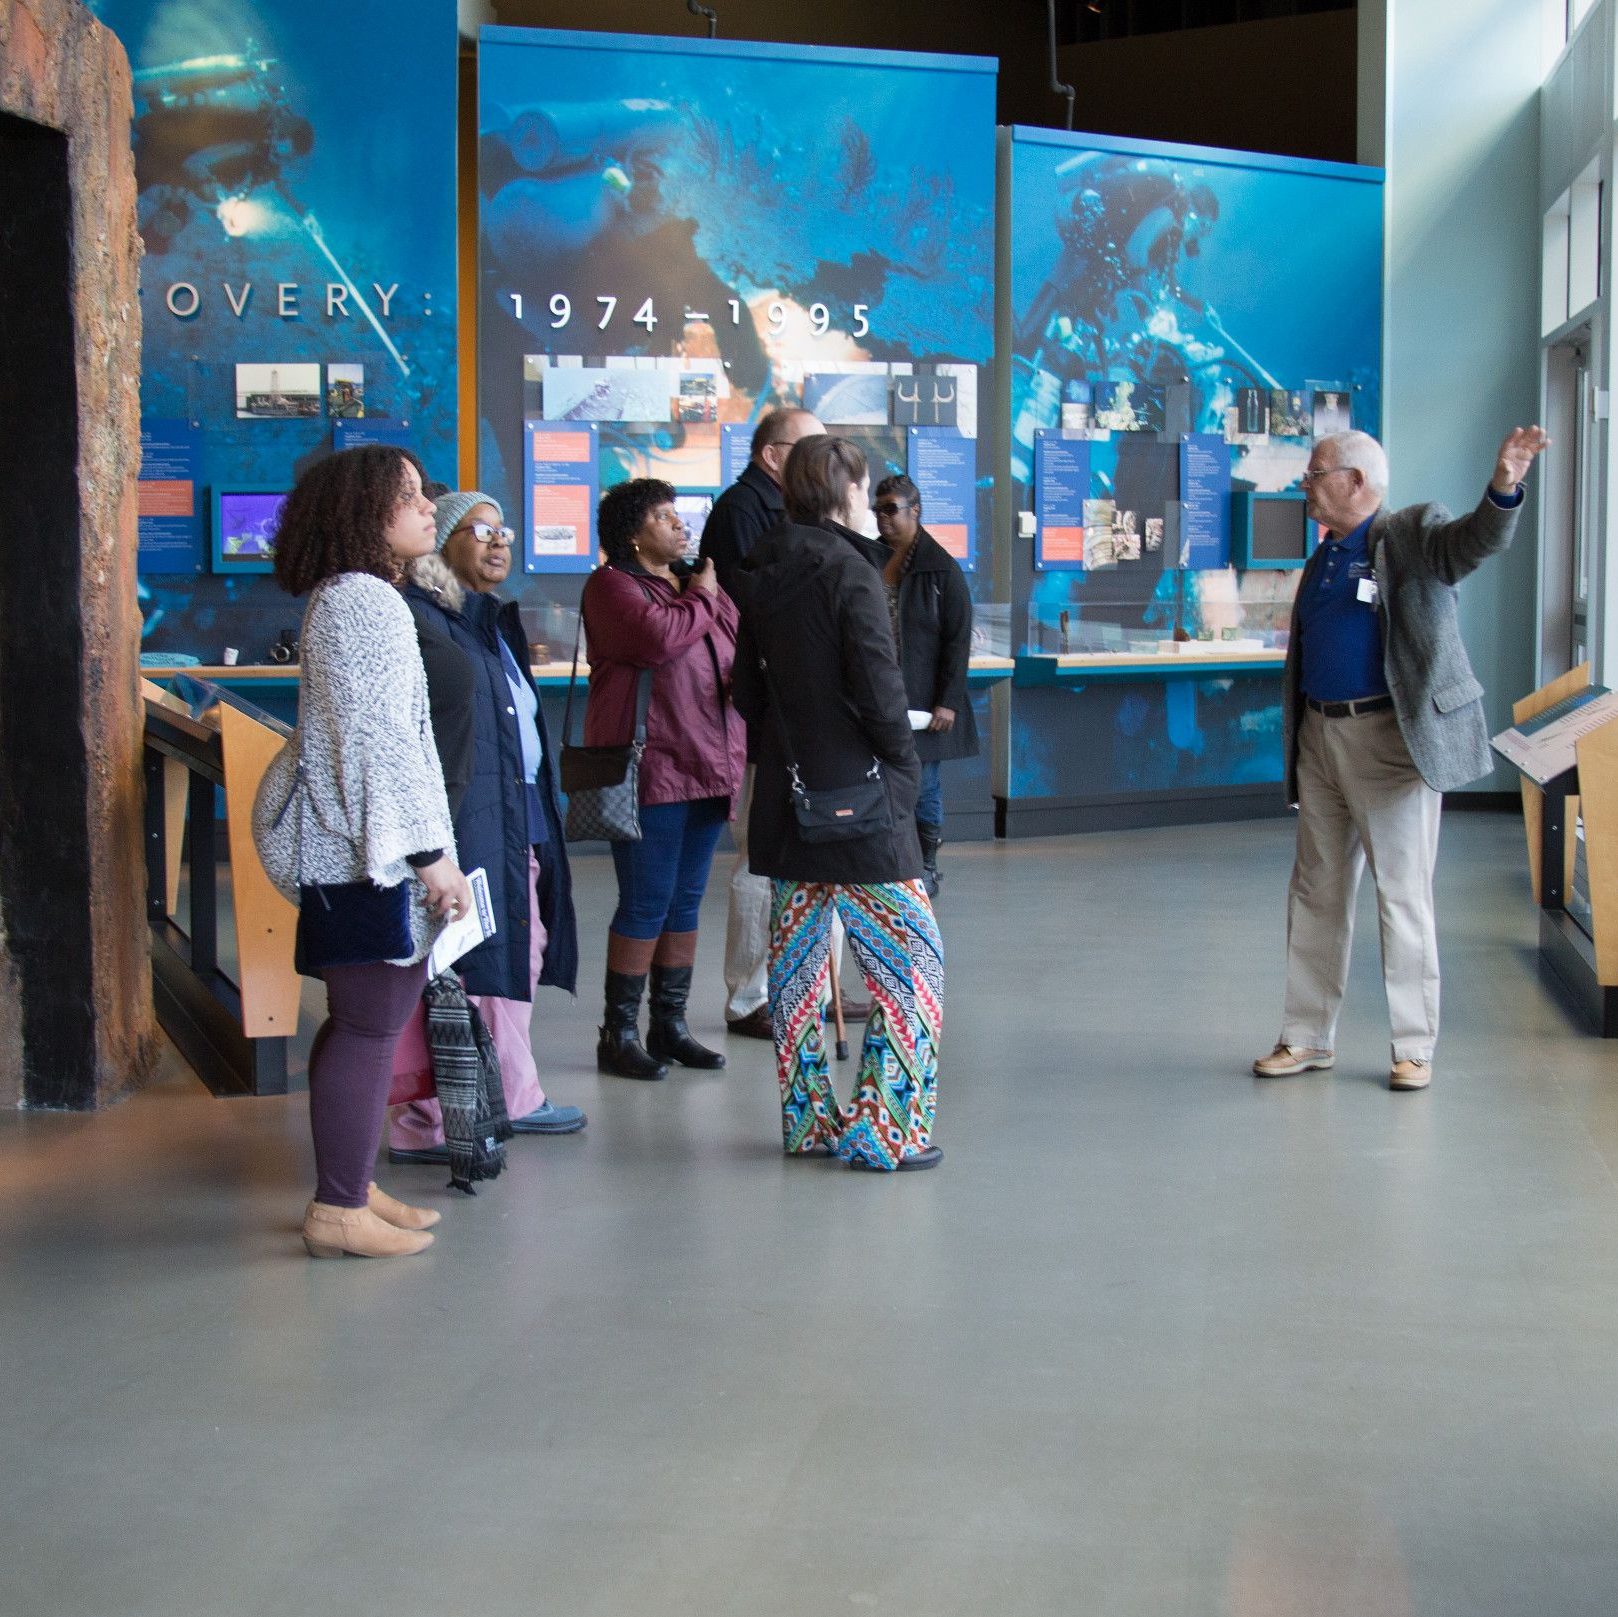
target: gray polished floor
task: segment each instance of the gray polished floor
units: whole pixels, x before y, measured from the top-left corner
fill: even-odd
[[[943,917],[950,969],[937,1173],[885,1179],[780,1157],[769,1048],[732,1039],[729,1071],[643,1086],[595,1077],[589,1061],[595,998],[542,997],[537,1044],[555,1096],[590,1110],[583,1136],[513,1142],[511,1175],[464,1201],[432,1170],[379,1170],[383,1181],[446,1210],[438,1245],[424,1259],[311,1263],[294,1233],[311,1174],[302,1101],[211,1101],[180,1070],[107,1115],[0,1117],[0,1611],[11,1617],[254,1617],[313,1612],[765,1617],[858,1612],[1108,1617],[1612,1617],[1618,1600],[1618,1049],[1581,1033],[1537,982],[1520,827],[1506,816],[1450,815],[1440,873],[1447,1029],[1430,1093],[1391,1096],[1369,900],[1335,1073],[1264,1085],[1246,1075],[1277,1024],[1287,822],[948,849]],[[580,861],[581,917],[593,981],[612,885],[605,861]],[[698,1031],[718,1029],[722,894],[710,896]]]

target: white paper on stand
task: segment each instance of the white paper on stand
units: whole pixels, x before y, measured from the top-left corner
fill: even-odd
[[[1491,746],[1533,782],[1542,785],[1573,768],[1577,760],[1576,747],[1580,738],[1618,717],[1618,695],[1599,685],[1590,685],[1534,717],[1493,736]]]
[[[469,912],[444,925],[428,957],[429,981],[446,970],[467,953],[495,934],[497,927],[490,897],[486,871],[480,867],[465,874],[473,897]]]

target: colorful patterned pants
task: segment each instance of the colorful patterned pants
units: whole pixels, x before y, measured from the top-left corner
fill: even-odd
[[[935,1112],[937,1057],[942,1025],[943,963],[941,943],[933,911],[921,882],[839,885],[774,880],[768,982],[783,1110],[784,1150],[791,1155],[826,1149],[846,1161],[858,1159],[874,1169],[893,1170],[902,1156],[927,1148]],[[831,920],[834,906],[844,922],[850,946],[872,996],[852,1104],[841,1107],[832,1088],[820,1008],[830,963]]]

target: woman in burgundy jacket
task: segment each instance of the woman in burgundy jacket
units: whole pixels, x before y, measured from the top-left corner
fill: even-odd
[[[605,563],[586,580],[581,603],[591,671],[584,733],[587,746],[619,746],[632,740],[641,674],[651,672],[645,748],[639,770],[642,840],[612,843],[620,894],[608,937],[604,1020],[598,1044],[598,1068],[607,1073],[644,1080],[665,1078],[670,1061],[693,1067],[722,1068],[726,1058],[692,1039],[685,1018],[697,942],[698,916],[717,840],[732,811],[745,766],[745,729],[729,702],[738,619],[736,606],[718,586],[711,560],[691,572],[679,563],[687,540],[670,484],[639,478],[610,489],[599,502],[598,532]],[[637,1015],[650,971],[650,1029],[645,1047],[640,1043]]]

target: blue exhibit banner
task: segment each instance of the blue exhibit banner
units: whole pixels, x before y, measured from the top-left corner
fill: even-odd
[[[772,408],[804,406],[865,453],[873,482],[906,469],[910,425],[955,427],[969,446],[976,531],[988,532],[994,288],[994,59],[491,25],[478,39],[478,486],[515,509],[533,478],[523,456],[530,426],[596,425],[600,488],[634,478],[660,478],[690,498],[731,485],[744,468],[756,423]],[[539,579],[527,597],[571,602],[574,584]],[[582,570],[557,537],[560,565],[534,554],[544,572]]]
[[[956,429],[912,426],[908,430],[908,473],[918,490],[922,501],[922,520],[927,530],[966,571],[971,572],[976,566],[975,473],[975,444]]]
[[[1075,556],[1073,512],[1061,524],[1044,517],[1041,549],[1013,548],[1009,573],[1016,650],[1047,653],[1065,622],[1072,647],[1131,655],[1179,634],[1272,652],[1271,671],[1219,685],[1158,675],[1013,695],[1005,753],[1006,798],[1088,798],[1238,786],[1281,778],[1280,642],[1289,620],[1291,582],[1284,573],[1248,578],[1232,562],[1229,527],[1233,495],[1295,492],[1315,438],[1350,424],[1379,430],[1383,263],[1383,174],[1376,169],[1019,126],[1003,132],[1000,201],[1006,272],[1000,283],[1010,424],[1003,464],[1015,509],[1040,511],[1042,432],[1091,435],[1082,565]],[[1183,467],[1181,438],[1216,442]],[[1055,556],[1050,531],[1066,528]]]
[[[205,567],[205,550],[200,506],[202,445],[200,431],[186,419],[143,419],[141,427],[141,466],[138,490],[138,568],[142,574],[201,574]]]
[[[751,460],[751,441],[754,429],[752,425],[727,423],[721,426],[721,454],[720,487],[728,487],[739,478]]]
[[[1083,570],[1085,563],[1086,508],[1090,489],[1090,442],[1084,437],[1043,429],[1035,435],[1034,456],[1035,514],[1036,518],[1035,567],[1042,570]]]
[[[340,451],[352,448],[380,445],[415,450],[415,432],[408,424],[399,421],[376,419],[340,420],[333,422],[332,434],[334,450]]]
[[[597,563],[595,511],[599,493],[599,430],[596,424],[531,420],[525,423],[526,456],[523,562],[525,573],[589,573]]]
[[[1180,566],[1195,569],[1219,569],[1231,564],[1231,453],[1222,435],[1186,434],[1180,442],[1180,487],[1181,491]]]
[[[130,61],[138,224],[145,250],[140,268],[142,416],[153,423],[182,418],[198,423],[209,485],[231,489],[289,489],[299,468],[332,443],[334,427],[379,418],[411,424],[411,444],[435,479],[455,481],[457,452],[456,149],[458,30],[455,0],[346,0],[342,6],[233,0],[90,0],[92,10],[121,40]],[[161,576],[141,560],[144,648],[212,655],[222,641],[240,647],[244,663],[264,658],[289,618],[288,602],[276,584],[237,561],[226,572]]]

